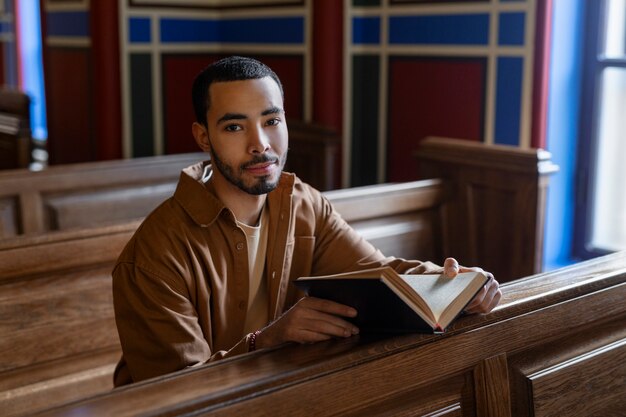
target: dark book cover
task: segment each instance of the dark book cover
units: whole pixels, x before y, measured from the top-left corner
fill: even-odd
[[[418,332],[423,333],[442,333],[440,329],[435,330],[431,327],[380,279],[351,279],[315,280],[293,281],[296,286],[310,296],[334,301],[355,308],[358,313],[356,317],[348,320],[355,324],[363,332],[408,333]]]

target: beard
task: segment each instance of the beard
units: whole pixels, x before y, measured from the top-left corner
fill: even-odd
[[[241,190],[252,195],[260,195],[268,193],[277,187],[280,177],[282,171],[286,162],[287,152],[281,157],[274,155],[269,155],[265,154],[261,156],[254,156],[252,160],[240,165],[237,170],[223,161],[215,151],[211,144],[211,162],[227,181],[239,188]],[[244,182],[243,175],[247,167],[257,164],[269,162],[278,163],[278,174],[275,180],[272,181],[269,175],[258,177],[255,179],[255,183],[249,185]]]

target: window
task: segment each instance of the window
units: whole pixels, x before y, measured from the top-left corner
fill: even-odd
[[[574,242],[574,255],[583,258],[587,258],[626,248],[626,0],[605,0],[601,1],[587,1],[587,29],[584,59],[581,116],[581,138],[579,142],[576,223]]]

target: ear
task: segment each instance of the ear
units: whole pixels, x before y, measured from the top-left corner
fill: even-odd
[[[208,132],[207,128],[198,122],[194,122],[192,125],[192,133],[196,142],[202,151],[209,153],[211,149],[209,139]]]

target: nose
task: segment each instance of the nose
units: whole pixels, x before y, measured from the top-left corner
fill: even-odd
[[[258,128],[252,130],[249,139],[249,152],[255,154],[260,153],[264,153],[270,149],[270,143],[269,138],[265,131],[260,127],[256,127]]]

